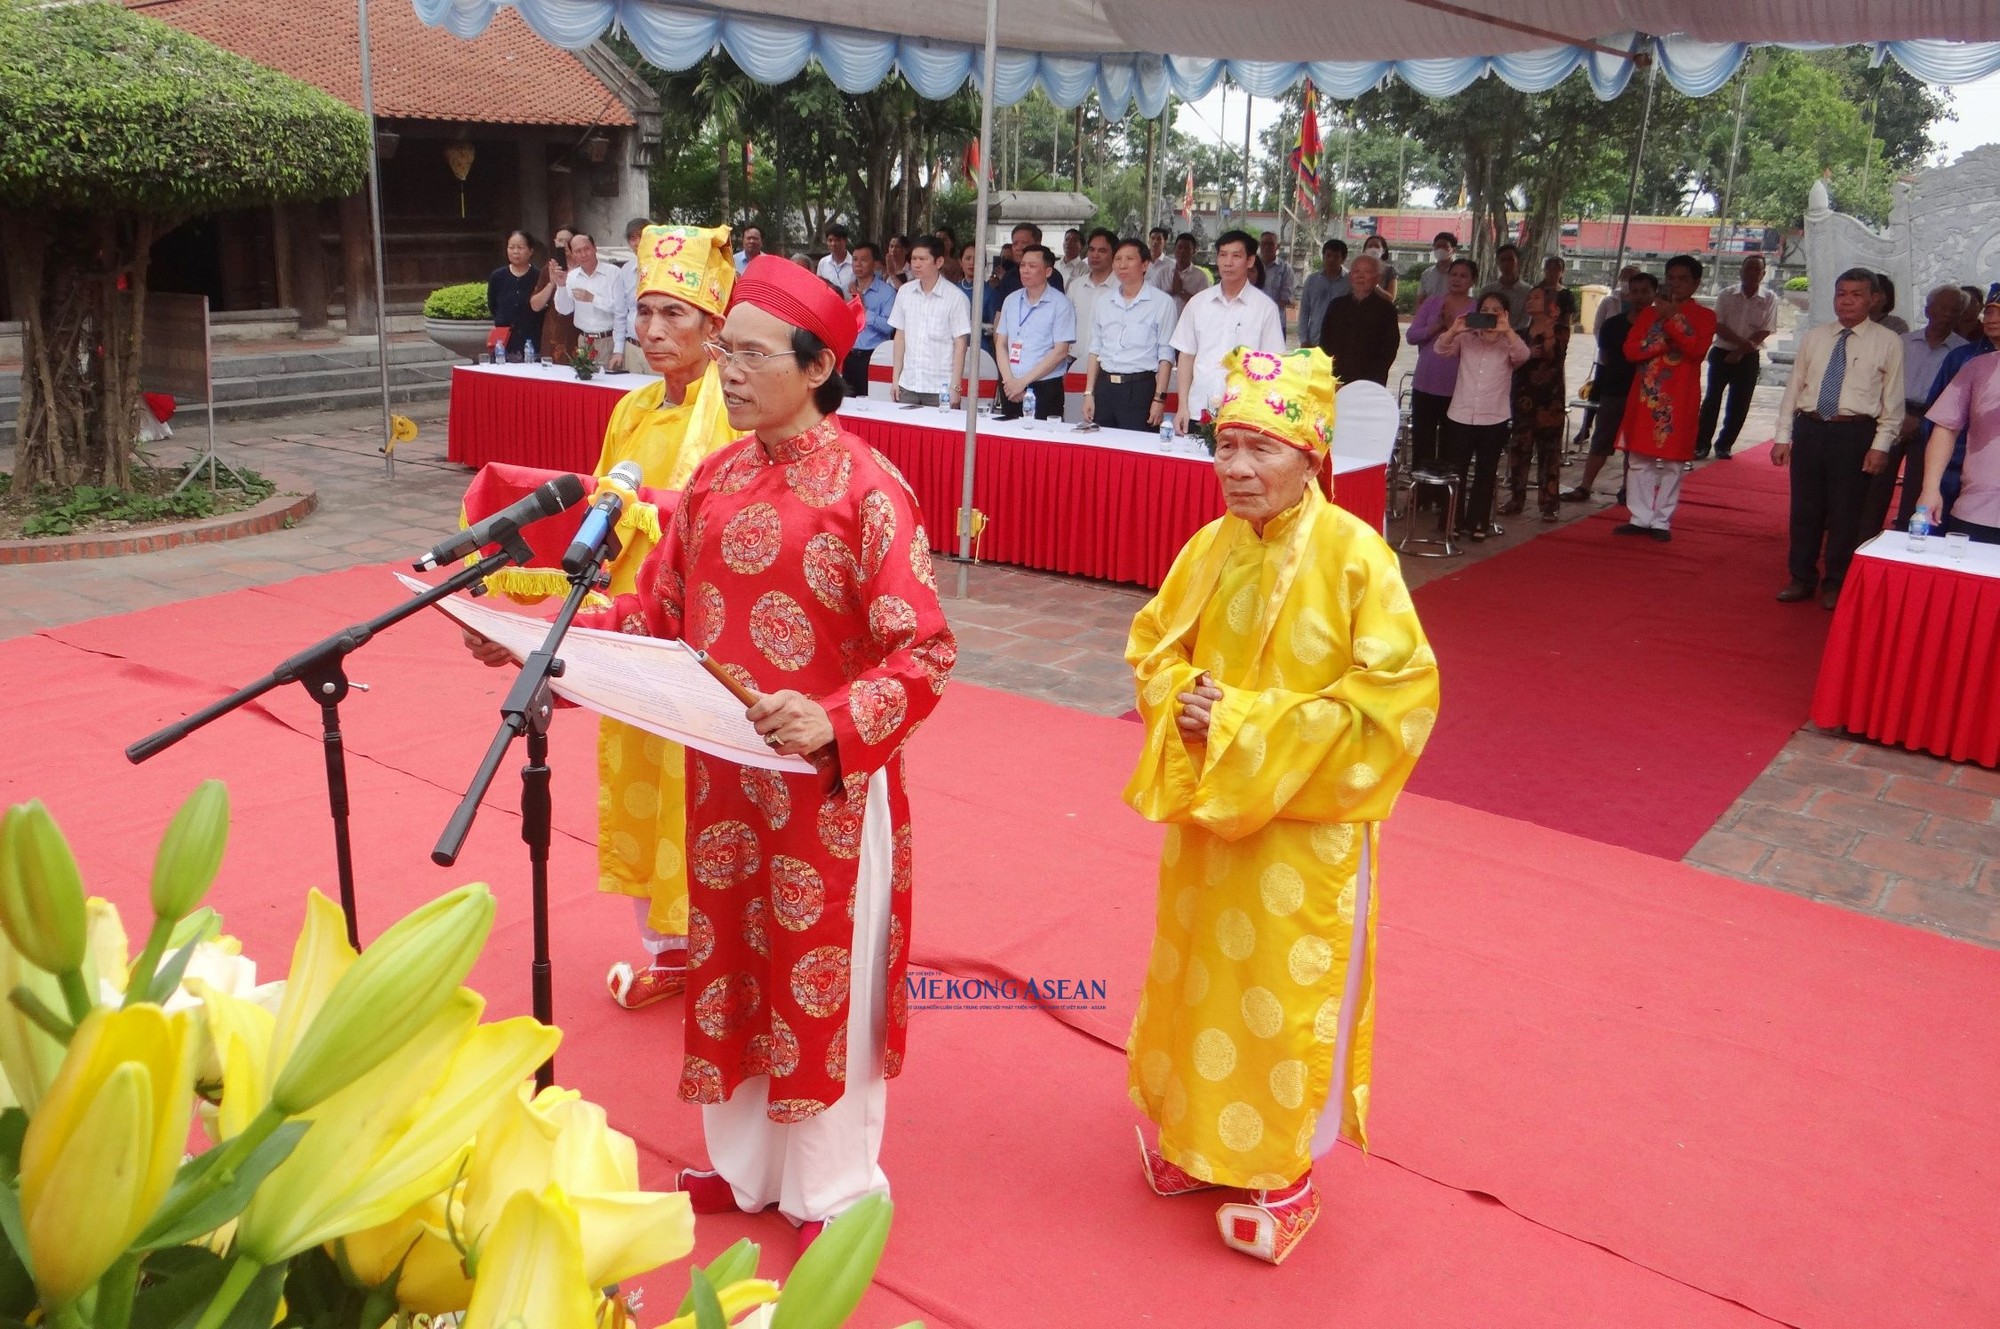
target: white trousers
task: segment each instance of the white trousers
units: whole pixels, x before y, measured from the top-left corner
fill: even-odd
[[[796,1224],[833,1217],[872,1192],[888,1191],[888,1179],[878,1164],[886,1115],[887,1082],[883,1072],[887,1007],[887,942],[891,908],[892,838],[885,772],[877,771],[869,781],[855,898],[847,1033],[848,1061],[845,1093],[824,1111],[800,1123],[776,1123],[768,1118],[769,1076],[756,1076],[742,1082],[727,1102],[702,1108],[704,1131],[713,1168],[730,1182],[741,1208],[755,1212],[773,1203]]]
[[[649,926],[651,900],[645,896],[631,897],[642,946],[657,959],[670,950],[686,951],[687,937],[660,933]],[[677,965],[686,963],[684,954],[666,963]]]
[[[1684,470],[1682,462],[1628,455],[1628,466],[1625,487],[1632,524],[1649,529],[1667,529],[1678,503]]]

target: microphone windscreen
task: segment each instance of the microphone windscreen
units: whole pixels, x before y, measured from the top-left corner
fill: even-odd
[[[573,473],[562,473],[547,483],[544,489],[549,505],[545,509],[545,515],[551,515],[566,510],[584,499],[584,488],[582,478]]]

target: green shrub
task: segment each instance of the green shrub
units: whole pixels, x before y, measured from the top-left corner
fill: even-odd
[[[484,321],[491,317],[487,296],[487,287],[485,282],[469,282],[440,288],[429,295],[424,304],[423,313],[426,318]]]
[[[1420,300],[1420,283],[1415,275],[1399,278],[1395,300],[1395,304],[1400,316],[1407,318],[1412,317]]]
[[[1789,279],[1785,282],[1784,289],[1788,291],[1804,292],[1809,290],[1809,279],[1805,276],[1796,276]]]

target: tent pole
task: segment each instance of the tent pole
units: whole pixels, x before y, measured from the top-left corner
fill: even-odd
[[[380,179],[380,159],[376,133],[368,12],[368,0],[357,0],[361,88],[364,114],[367,120],[370,145],[369,162],[369,184],[380,386],[385,474],[392,481],[395,475],[391,410],[389,339],[387,324],[385,260]],[[351,317],[359,302],[359,293],[350,293],[347,301]]]
[[[1647,68],[1646,96],[1637,147],[1633,157],[1628,187],[1628,195],[1620,228],[1618,253],[1612,269],[1612,285],[1616,285],[1618,272],[1625,266],[1629,229],[1636,201],[1636,191],[1647,140],[1657,78],[1657,62],[1649,52],[1643,58]]]
[[[975,306],[971,320],[974,331],[967,359],[969,390],[964,397],[965,423],[961,492],[958,516],[959,597],[966,596],[967,569],[972,552],[977,415],[980,379],[981,320],[986,263],[985,247],[990,213],[989,188],[997,34],[997,0],[986,0],[986,28],[981,83],[981,113],[979,175],[976,186],[975,230],[976,270],[969,275]]]

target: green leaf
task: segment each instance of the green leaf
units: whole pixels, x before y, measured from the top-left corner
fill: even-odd
[[[311,1123],[306,1121],[288,1121],[281,1125],[236,1167],[233,1177],[218,1176],[216,1168],[227,1152],[227,1145],[212,1149],[182,1165],[159,1211],[133,1245],[139,1249],[153,1250],[184,1244],[218,1228],[240,1214],[262,1181],[290,1154]]]
[[[744,1237],[716,1256],[704,1269],[711,1286],[718,1289],[728,1287],[737,1282],[756,1276],[761,1253],[759,1245]],[[693,1292],[691,1287],[672,1318],[679,1318],[693,1312]]]
[[[243,1297],[222,1324],[221,1329],[272,1329],[283,1291],[287,1265],[279,1264],[262,1268]]]
[[[17,1106],[0,1111],[0,1182],[12,1185],[18,1177],[20,1153],[28,1123],[28,1117],[25,1111]]]
[[[4,1236],[13,1254],[27,1273],[32,1277],[32,1267],[28,1244],[25,1237],[25,1229],[19,1193],[10,1185],[0,1186],[0,1234]]]
[[[180,949],[174,952],[155,974],[147,995],[148,1000],[157,1004],[163,1004],[178,989],[196,948],[200,944],[198,939],[189,942]]]
[[[690,1296],[697,1329],[728,1329],[715,1288],[701,1269],[697,1268],[690,1272]]]
[[[174,1329],[192,1325],[219,1288],[228,1268],[222,1259],[204,1247],[182,1246],[156,1252],[148,1257],[142,1269],[142,1286],[134,1300],[129,1329]]]

